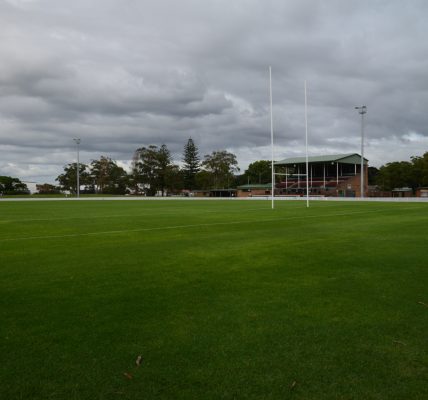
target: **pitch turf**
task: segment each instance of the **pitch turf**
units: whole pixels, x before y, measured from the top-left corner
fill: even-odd
[[[6,399],[387,399],[428,399],[428,364],[427,343],[428,321],[428,204],[356,203],[314,202],[308,210],[303,202],[279,201],[274,211],[266,201],[156,201],[0,202],[0,397]],[[140,353],[144,358],[139,368],[134,363]]]

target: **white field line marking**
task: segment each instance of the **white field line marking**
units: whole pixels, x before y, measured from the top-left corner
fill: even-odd
[[[154,212],[146,212],[148,213],[130,214],[116,214],[112,215],[88,216],[59,217],[47,218],[15,219],[5,220],[0,220],[0,224],[12,223],[53,221],[74,220],[78,220],[83,219],[87,220],[96,219],[125,218],[142,218],[148,216],[153,216]],[[271,207],[262,207],[260,208],[256,208],[233,210],[222,211],[222,214],[226,212],[231,214],[240,213],[244,213],[248,211],[258,211],[271,210]],[[168,208],[166,213],[164,211],[159,215],[162,216],[171,214],[175,215],[177,210],[181,211],[182,210],[186,212],[182,214],[188,213],[188,209],[180,208],[173,208],[175,209]],[[313,206],[320,208],[324,208],[337,207],[337,204],[332,204],[318,203]],[[420,205],[412,207],[400,207],[399,210],[412,210],[426,208]],[[341,204],[347,208],[355,205],[355,203],[348,202],[350,203]],[[207,210],[202,213],[218,213],[218,210]],[[286,204],[288,210],[290,205],[291,204]],[[194,211],[202,211],[198,209]],[[398,208],[394,208],[395,211]]]
[[[146,213],[132,214],[118,214],[114,215],[94,216],[82,216],[64,217],[42,218],[0,220],[0,223],[9,223],[32,222],[51,221],[74,220],[83,219],[87,220],[92,219],[98,219],[121,218],[136,218],[150,216],[154,216],[155,213],[151,212]],[[232,210],[226,211],[222,210],[222,213],[244,213],[248,211],[255,211],[272,210],[266,207],[264,208],[257,208],[241,210]],[[157,215],[161,216],[173,214],[177,214],[177,211],[173,211],[169,209],[168,212],[163,212]],[[218,213],[218,210],[209,210],[207,211],[203,211],[203,213]],[[186,212],[182,215],[188,214],[188,210],[181,208],[175,210],[182,210]],[[194,210],[197,211],[201,210]]]
[[[164,230],[183,229],[190,228],[203,227],[220,226],[235,225],[253,223],[274,222],[299,219],[320,218],[326,218],[338,216],[347,216],[357,214],[366,214],[381,211],[377,209],[376,210],[360,211],[348,213],[338,213],[326,215],[298,216],[293,217],[275,218],[252,220],[223,222],[180,225],[160,227],[145,228],[141,228],[125,230],[117,230],[97,232],[79,233],[59,235],[34,236],[30,237],[12,238],[6,238],[0,239],[0,242],[18,241],[27,240],[45,239],[64,238],[86,236],[90,236],[127,233],[142,232],[146,232]]]

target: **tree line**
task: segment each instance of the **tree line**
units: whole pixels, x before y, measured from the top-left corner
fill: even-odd
[[[372,172],[372,182],[369,183],[378,185],[383,191],[390,191],[396,188],[400,188],[407,187],[412,188],[414,192],[419,187],[428,187],[428,152],[426,152],[421,156],[412,156],[410,161],[397,161],[388,163],[380,167],[379,170],[373,169]]]
[[[238,162],[235,155],[224,150],[211,152],[201,159],[198,148],[191,137],[184,147],[180,166],[175,163],[169,150],[165,144],[158,146],[154,145],[138,148],[134,153],[131,169],[129,173],[108,156],[102,156],[89,164],[79,163],[80,184],[83,188],[82,193],[95,194],[114,194],[118,195],[130,193],[134,194],[157,195],[176,194],[185,191],[231,188],[248,183],[255,184],[266,184],[271,182],[271,161],[265,160],[259,160],[250,164],[243,174],[239,174]],[[414,191],[419,187],[428,187],[428,151],[421,156],[411,157],[411,161],[398,161],[385,164],[379,168],[369,167],[369,184],[376,185],[383,191],[390,191],[395,188],[408,187]],[[76,177],[77,163],[70,163],[64,167],[64,171],[56,179],[58,185],[45,184],[37,185],[37,189],[40,194],[54,194],[66,191],[76,193]],[[0,176],[0,195],[29,194],[27,186],[17,178],[5,176]]]
[[[187,190],[221,188],[231,187],[235,186],[235,175],[239,170],[236,155],[225,150],[212,152],[201,159],[198,148],[191,137],[183,148],[182,166],[175,164],[170,151],[164,143],[160,146],[154,145],[139,148],[135,150],[130,173],[128,173],[113,160],[103,155],[99,160],[94,160],[89,164],[79,164],[79,173],[80,183],[84,188],[81,193],[118,194],[143,194],[148,196],[174,194]],[[62,190],[66,190],[75,193],[76,187],[77,163],[71,163],[64,167],[64,172],[56,178]]]
[[[257,184],[267,184],[271,182],[271,160],[259,160],[250,164],[243,174],[238,174],[239,170],[236,156],[226,151],[214,151],[200,159],[199,151],[191,137],[184,147],[181,168],[174,163],[170,152],[165,144],[160,146],[152,145],[137,149],[134,154],[131,173],[128,174],[112,160],[106,157],[93,161],[89,167],[85,166],[80,167],[83,174],[83,179],[87,179],[87,190],[97,193],[103,193],[122,194],[130,190],[134,193],[150,195],[172,193],[177,193],[183,190],[191,191],[197,189],[206,190],[224,188],[231,188],[248,183]],[[421,156],[413,156],[410,161],[399,161],[387,163],[379,168],[369,167],[369,184],[376,185],[383,191],[390,191],[395,188],[408,187],[414,191],[419,187],[428,187],[428,151]],[[57,179],[60,183],[62,188],[66,188],[71,191],[75,191],[76,173],[76,164],[70,164],[64,169],[71,168],[66,186],[61,174]]]
[[[26,184],[22,182],[17,178],[12,177],[8,176],[0,176],[0,195],[15,195],[28,194],[30,193]]]

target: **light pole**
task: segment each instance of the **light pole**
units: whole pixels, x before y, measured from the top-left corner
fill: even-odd
[[[76,190],[77,198],[81,197],[80,196],[80,191],[79,172],[80,167],[79,162],[79,147],[81,140],[80,138],[75,138],[73,139],[77,146],[77,156],[76,175]]]
[[[364,198],[364,116],[367,112],[367,107],[364,105],[360,106],[356,106],[355,109],[358,110],[358,111],[361,116],[361,168],[360,175],[361,179],[360,188],[361,198]]]

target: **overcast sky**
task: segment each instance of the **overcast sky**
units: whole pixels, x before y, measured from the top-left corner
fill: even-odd
[[[424,0],[349,1],[345,0],[179,0],[0,0],[0,175],[16,176],[23,180],[54,183],[66,164],[76,161],[75,137],[81,138],[81,161],[88,163],[104,154],[127,166],[137,147],[165,143],[179,163],[186,140],[192,136],[202,155],[225,149],[236,154],[242,171],[253,161],[270,158],[269,80],[268,67],[272,65],[274,114],[275,159],[304,155],[304,79],[308,86],[309,151],[311,155],[360,152],[360,117],[354,106],[367,105],[365,154],[371,165],[378,167],[390,161],[407,160],[428,150],[428,2]]]

